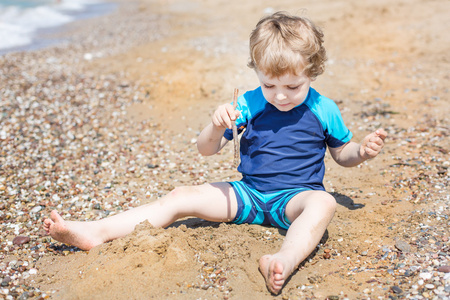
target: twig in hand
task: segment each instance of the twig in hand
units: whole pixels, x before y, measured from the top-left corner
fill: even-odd
[[[234,148],[234,167],[238,167],[240,159],[239,154],[240,153],[239,146],[239,140],[238,133],[235,120],[234,122],[233,120],[232,125],[233,136]],[[235,111],[237,107],[237,101],[239,90],[235,88],[234,90],[233,101],[233,105]]]

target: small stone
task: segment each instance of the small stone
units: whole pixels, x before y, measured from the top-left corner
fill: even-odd
[[[29,299],[30,296],[28,292],[24,291],[26,292],[22,293],[18,299],[19,300],[24,300]]]
[[[221,285],[228,279],[226,277],[222,277],[218,280],[218,284]]]
[[[329,295],[331,296],[327,296],[326,300],[339,300],[339,296],[333,295]]]
[[[32,210],[31,208],[30,213],[35,214],[40,211],[42,210],[42,206],[38,205],[39,206],[35,206]]]
[[[7,277],[6,277],[2,280],[1,285],[3,287],[7,287],[12,280],[8,275]]]
[[[428,280],[432,278],[432,274],[428,272],[423,272],[425,273],[420,273],[419,276],[421,278],[424,280]]]
[[[399,294],[403,293],[403,290],[397,286],[392,286],[391,289],[394,293]]]
[[[32,275],[38,274],[37,273],[37,269],[33,268],[29,270],[29,274]]]
[[[432,284],[426,284],[425,287],[430,290],[434,289],[436,287]]]
[[[411,247],[407,242],[398,239],[395,243],[395,247],[399,250],[403,252],[408,253],[411,251]]]
[[[450,266],[446,265],[447,266],[442,266],[438,267],[437,271],[438,270],[440,272],[446,273],[450,273]]]
[[[93,54],[89,53],[85,53],[83,56],[83,57],[86,61],[87,59],[88,61],[93,59]]]
[[[18,236],[13,239],[13,244],[16,245],[22,245],[29,242],[30,241],[30,237],[26,236]]]

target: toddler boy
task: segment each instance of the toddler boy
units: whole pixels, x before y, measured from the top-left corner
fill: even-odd
[[[236,111],[230,103],[219,106],[213,115],[211,123],[199,134],[197,144],[199,152],[204,155],[214,155],[233,138],[231,126],[234,121],[242,134],[240,152],[242,160],[237,170],[242,173],[242,180],[233,182],[221,182],[188,187],[178,187],[159,200],[98,221],[88,222],[65,221],[56,211],[52,211],[51,218],[44,221],[44,228],[54,239],[87,250],[102,243],[127,235],[142,221],[147,220],[155,227],[166,227],[181,217],[192,216],[211,221],[272,225],[287,230],[285,239],[278,253],[264,255],[259,262],[259,267],[270,293],[278,294],[293,271],[317,246],[335,212],[336,200],[326,192],[322,183],[325,171],[324,157],[327,146],[334,160],[339,164],[346,167],[355,166],[378,155],[383,147],[387,134],[382,128],[365,137],[361,144],[351,142],[352,134],[346,127],[336,104],[310,87],[311,82],[323,73],[326,57],[321,30],[307,19],[279,12],[260,20],[250,37],[250,68],[254,69],[260,82],[260,87],[239,97]]]

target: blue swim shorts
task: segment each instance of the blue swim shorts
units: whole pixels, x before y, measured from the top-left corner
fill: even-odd
[[[229,182],[233,188],[236,195],[238,206],[236,217],[232,222],[238,224],[246,223],[251,224],[271,225],[278,228],[289,229],[290,223],[285,215],[286,204],[297,194],[304,191],[311,190],[306,188],[283,190],[267,193],[263,193],[249,187],[243,181],[235,181],[233,182]]]

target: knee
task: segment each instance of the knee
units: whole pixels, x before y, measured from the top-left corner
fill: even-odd
[[[337,206],[337,203],[334,197],[330,194],[326,192],[323,192],[323,194],[321,198],[321,204],[323,207],[325,209],[333,214],[336,210]]]
[[[334,197],[330,194],[329,193],[320,191],[321,192],[317,192],[317,193],[312,201],[313,201],[315,205],[319,207],[321,211],[334,215],[335,211],[336,211],[337,203]]]
[[[179,200],[186,197],[190,192],[189,189],[189,187],[181,186],[180,187],[176,187],[171,191],[170,191],[164,199],[168,201],[174,201]]]
[[[163,198],[162,199],[163,203],[168,204],[168,203],[172,203],[176,205],[180,205],[184,203],[186,203],[186,201],[190,201],[193,199],[195,199],[198,194],[195,186],[179,186],[181,187],[176,187]]]
[[[155,204],[161,206],[167,214],[171,213],[177,218],[181,217],[183,211],[186,203],[186,196],[189,190],[185,187],[176,187],[171,191],[163,197],[158,200]]]

